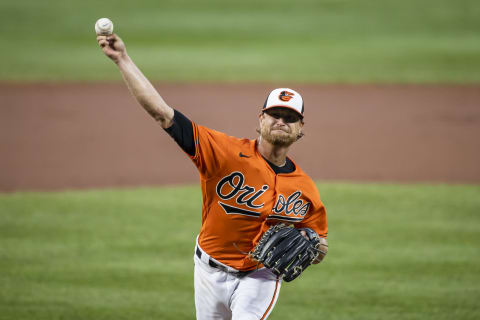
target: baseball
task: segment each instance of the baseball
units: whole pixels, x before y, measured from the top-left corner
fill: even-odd
[[[113,24],[111,20],[107,18],[102,18],[98,19],[95,25],[95,30],[97,35],[111,35],[113,32]]]

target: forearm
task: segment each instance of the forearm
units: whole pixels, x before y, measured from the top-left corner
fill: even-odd
[[[117,64],[124,80],[132,94],[143,108],[164,128],[168,128],[171,124],[174,114],[174,110],[168,106],[157,91],[150,82],[138,68],[128,55],[125,54],[122,58],[118,60]]]

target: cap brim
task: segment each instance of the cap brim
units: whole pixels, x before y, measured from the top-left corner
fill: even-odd
[[[293,111],[297,113],[301,118],[302,120],[304,117],[304,115],[299,112],[299,111],[292,107],[287,105],[273,105],[265,108],[263,108],[263,112],[264,111],[274,108],[285,108]]]

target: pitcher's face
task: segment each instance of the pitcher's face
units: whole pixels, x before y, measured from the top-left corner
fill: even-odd
[[[294,111],[284,108],[272,108],[265,111],[259,116],[260,122],[261,137],[272,144],[278,146],[289,146],[298,139],[301,129],[303,126],[303,122],[299,115]]]

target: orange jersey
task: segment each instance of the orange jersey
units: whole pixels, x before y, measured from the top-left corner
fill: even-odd
[[[195,153],[191,158],[199,170],[203,197],[202,224],[198,240],[200,247],[212,257],[220,262],[239,270],[253,270],[257,264],[244,253],[251,251],[261,236],[271,225],[283,222],[299,228],[308,227],[316,231],[320,237],[326,238],[328,230],[326,218],[326,211],[314,182],[295,164],[295,171],[287,174],[276,174],[258,151],[256,140],[241,139],[192,123],[194,135]]]

